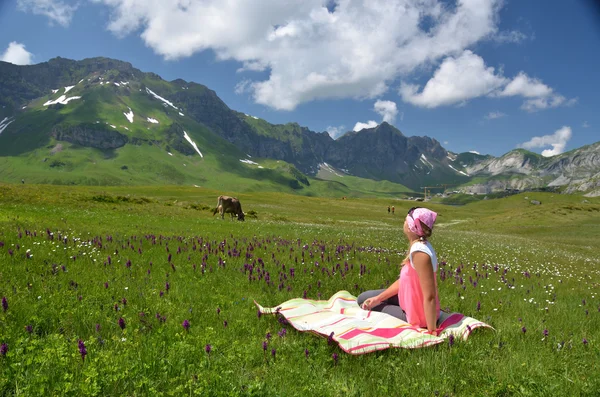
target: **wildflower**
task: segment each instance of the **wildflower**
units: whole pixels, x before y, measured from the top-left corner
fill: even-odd
[[[586,345],[588,344],[588,340],[585,338],[583,338],[582,342],[585,346]]]
[[[309,350],[307,349],[305,349],[305,356],[308,360],[309,354]]]
[[[107,283],[106,281],[104,284],[105,289],[108,289],[109,285],[108,281]]]
[[[521,330],[523,333],[526,333],[527,331],[526,327],[524,325]]]
[[[79,351],[81,355],[83,362],[85,359],[86,354],[87,356],[87,351],[84,343],[83,340],[80,339],[78,342]]]
[[[544,329],[543,333],[544,337],[548,337],[549,333],[548,329]]]
[[[267,341],[263,341],[262,345],[263,349],[263,351],[265,351],[266,352],[268,345]]]
[[[333,353],[332,356],[334,363],[334,365],[337,365],[338,359],[338,355],[337,353]]]
[[[224,327],[227,328],[228,322],[225,320],[223,323]]]
[[[99,323],[98,322],[95,326],[96,332],[100,332],[101,327]]]
[[[454,335],[450,334],[448,340],[450,348],[451,347],[453,346],[454,342]]]
[[[4,312],[6,312],[7,311],[9,306],[8,307],[8,303],[6,297],[3,297],[2,300],[2,307]]]
[[[218,306],[216,310],[217,314],[218,315],[219,315],[221,311],[219,307]]]
[[[212,350],[212,346],[210,344],[206,344],[205,347],[205,351],[209,356]]]
[[[285,337],[287,332],[286,328],[282,328],[281,331],[278,332],[279,337]]]
[[[257,317],[260,319],[262,315],[262,314],[259,308],[257,311]]]
[[[269,340],[270,340],[272,336],[269,331],[266,335],[266,339]]]
[[[274,347],[271,351],[271,355],[274,360],[276,356],[276,350]]]
[[[168,282],[166,282],[165,286],[165,290],[168,292],[170,288],[170,283]]]
[[[27,325],[25,328],[25,329],[30,335],[33,331],[33,329],[32,325]]]
[[[122,302],[124,306],[125,305],[127,304],[127,299],[126,298],[122,298]]]
[[[164,296],[164,291],[161,290],[159,294],[161,298],[162,297]]]
[[[5,356],[7,356],[6,355],[8,351],[8,345],[6,343],[2,343],[2,345],[0,347],[0,355]]]
[[[118,323],[121,329],[124,330],[126,326],[125,320],[121,317],[120,319],[119,317]]]
[[[328,344],[333,344],[334,340],[333,341],[334,332],[332,331],[328,337]]]
[[[190,323],[187,319],[183,321],[182,325],[186,332],[187,330],[188,332],[190,325]]]

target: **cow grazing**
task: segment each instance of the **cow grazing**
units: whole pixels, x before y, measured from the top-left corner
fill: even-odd
[[[217,206],[213,211],[213,217],[218,211],[220,214],[222,219],[224,219],[224,213],[230,213],[233,219],[234,214],[240,222],[245,220],[245,214],[243,213],[240,201],[236,197],[223,196],[219,196]]]

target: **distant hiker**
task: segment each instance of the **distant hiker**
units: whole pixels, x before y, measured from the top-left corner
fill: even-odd
[[[390,206],[387,207],[388,214],[390,214],[390,210],[391,212],[390,207]]]
[[[392,215],[396,214],[395,213],[395,208],[393,205],[391,208]]]
[[[431,235],[437,217],[437,213],[425,208],[415,207],[410,209],[405,219],[403,230],[405,235],[409,241],[409,252],[402,265],[399,279],[386,289],[366,291],[360,294],[357,299],[358,305],[365,310],[372,310],[388,314],[414,325],[425,328],[433,335],[438,335],[438,324],[440,316],[440,307],[436,276],[438,268],[438,263],[435,251],[428,240]]]

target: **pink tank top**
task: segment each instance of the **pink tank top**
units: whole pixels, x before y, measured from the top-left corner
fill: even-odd
[[[426,328],[427,324],[423,306],[423,295],[418,274],[415,269],[411,266],[410,262],[406,262],[402,267],[400,275],[400,281],[398,295],[400,305],[406,314],[408,323],[421,327]],[[436,293],[436,309],[437,317],[439,320],[440,306],[439,297],[437,293],[437,273],[434,273],[434,278]]]

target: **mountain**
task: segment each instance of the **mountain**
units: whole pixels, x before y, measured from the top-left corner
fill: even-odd
[[[566,193],[587,192],[591,196],[600,196],[600,141],[556,156],[546,157],[521,149],[517,149],[497,158],[490,157],[467,165],[464,169],[473,178],[469,185],[463,189],[468,193],[487,193],[505,189],[560,188]]]
[[[193,184],[224,189],[270,189],[319,194],[329,191],[344,195],[351,191],[378,190],[373,181],[384,184],[390,194],[418,190],[425,186],[450,185],[463,186],[466,192],[485,192],[507,189],[565,185],[567,191],[595,190],[598,186],[597,146],[548,159],[530,152],[516,150],[498,158],[471,153],[451,153],[430,137],[408,137],[395,127],[385,122],[373,128],[349,132],[335,141],[325,132],[314,132],[295,123],[273,125],[265,120],[230,109],[213,91],[203,85],[179,79],[167,82],[155,74],[142,72],[126,62],[105,58],[94,58],[77,61],[54,57],[49,62],[21,67],[0,61],[0,181],[28,181],[41,183],[118,184]]]

